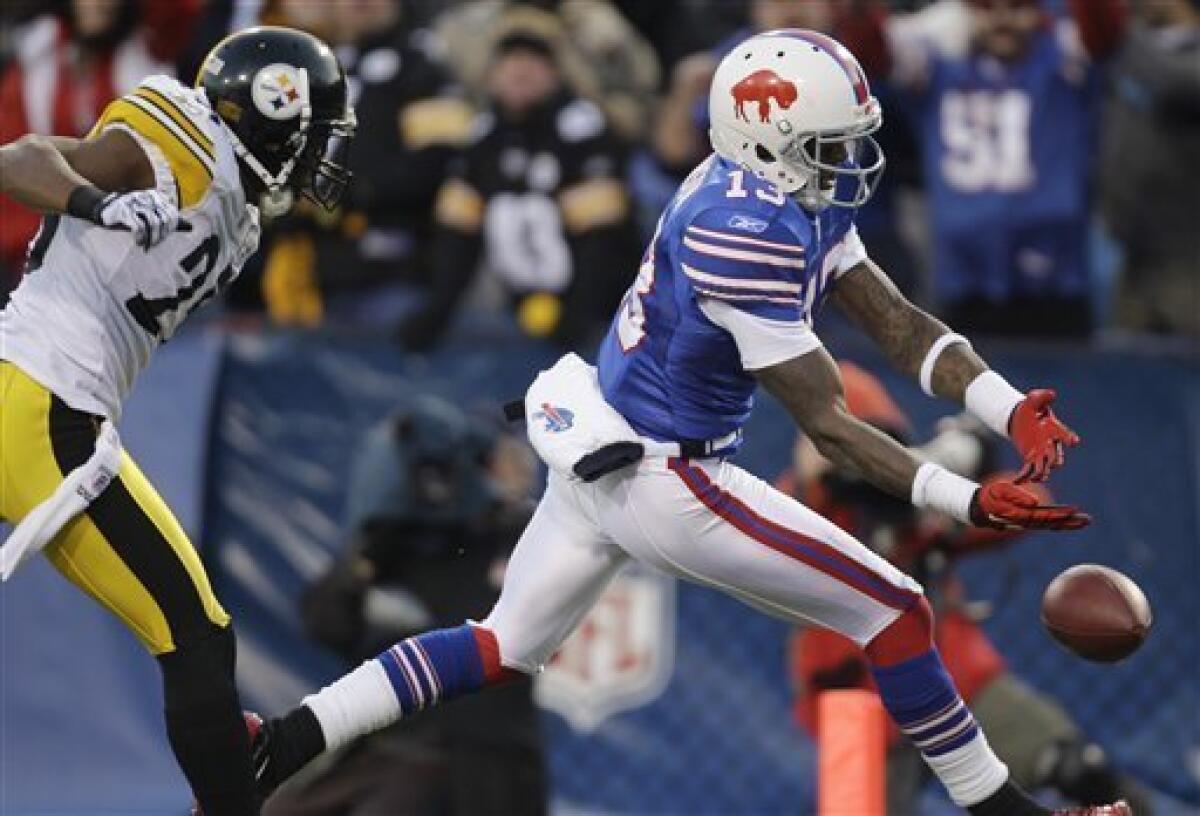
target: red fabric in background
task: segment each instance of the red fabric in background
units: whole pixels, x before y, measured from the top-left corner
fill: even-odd
[[[90,63],[88,71],[82,72],[70,58],[71,45],[65,25],[60,25],[54,56],[58,66],[52,91],[51,128],[51,135],[82,137],[115,95],[113,80],[113,56],[111,52],[98,56]],[[24,207],[6,195],[0,194],[0,261],[10,276],[19,275],[28,243],[36,232],[41,215]],[[26,105],[24,85],[24,66],[15,58],[6,65],[0,78],[0,112],[0,144],[7,144],[32,131]]]

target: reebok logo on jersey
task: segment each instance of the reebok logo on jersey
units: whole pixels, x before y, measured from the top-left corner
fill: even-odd
[[[726,224],[731,228],[742,230],[757,234],[765,231],[769,225],[768,221],[741,214],[734,214]]]
[[[574,413],[564,408],[560,408],[549,403],[542,403],[542,410],[535,413],[532,417],[536,420],[545,422],[545,431],[552,433],[562,433],[573,427]]]

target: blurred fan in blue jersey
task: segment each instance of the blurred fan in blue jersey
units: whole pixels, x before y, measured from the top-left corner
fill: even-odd
[[[1092,332],[1090,275],[1087,251],[1099,81],[1097,60],[1111,52],[1122,39],[1122,6],[1115,0],[1069,0],[1069,14],[1058,14],[1034,0],[942,0],[913,15],[873,17],[885,30],[887,47],[873,66],[870,53],[863,54],[868,70],[885,71],[910,95],[906,109],[913,118],[922,155],[932,231],[934,294],[949,322],[967,333],[1085,336]]]

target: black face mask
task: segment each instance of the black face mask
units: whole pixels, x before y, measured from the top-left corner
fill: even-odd
[[[305,150],[298,160],[295,174],[296,188],[300,193],[329,210],[333,209],[339,204],[352,180],[353,175],[347,166],[350,147],[354,137],[355,125],[352,119],[317,123],[313,125]]]

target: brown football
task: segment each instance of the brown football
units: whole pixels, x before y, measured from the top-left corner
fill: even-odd
[[[1073,653],[1088,660],[1109,663],[1119,661],[1136,651],[1144,641],[1152,625],[1152,614],[1148,600],[1138,585],[1128,577],[1112,569],[1097,564],[1080,564],[1065,570],[1050,583],[1043,596],[1041,615],[1043,624],[1052,636]]]

